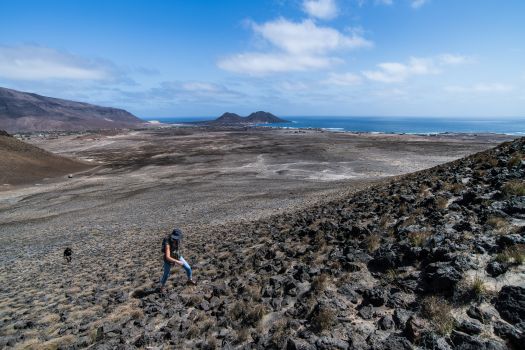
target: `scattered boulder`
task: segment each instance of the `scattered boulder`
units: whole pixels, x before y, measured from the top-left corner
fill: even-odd
[[[495,306],[502,318],[511,323],[511,324],[515,324],[525,322],[525,288],[517,286],[504,286],[499,293],[496,301]]]
[[[486,270],[487,272],[490,276],[495,277],[499,276],[507,272],[509,266],[507,263],[503,263],[496,261],[492,261],[487,264]]]

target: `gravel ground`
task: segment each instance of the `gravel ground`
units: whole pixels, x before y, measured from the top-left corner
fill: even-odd
[[[494,135],[463,135],[427,136],[350,134],[313,131],[298,132],[278,130],[209,130],[184,128],[136,131],[110,135],[94,134],[71,135],[55,138],[32,138],[30,142],[49,151],[90,161],[95,168],[68,178],[44,180],[38,185],[9,188],[0,193],[0,279],[6,282],[0,290],[0,337],[16,347],[35,346],[43,342],[51,348],[57,343],[61,346],[80,341],[69,336],[68,327],[73,327],[83,334],[92,330],[86,345],[96,340],[98,326],[109,320],[141,312],[134,301],[123,303],[133,292],[155,284],[160,274],[159,246],[162,236],[175,225],[184,229],[186,256],[193,266],[197,278],[205,279],[222,271],[205,271],[202,267],[209,266],[209,252],[218,257],[231,255],[230,248],[253,244],[258,238],[227,233],[230,225],[294,211],[348,196],[357,190],[378,185],[395,176],[426,168],[492,147],[509,137]],[[62,252],[67,245],[73,248],[73,263],[63,263]],[[34,324],[17,324],[17,320],[28,320],[27,314],[39,315]],[[212,232],[225,234],[223,239],[209,236]],[[171,281],[182,281],[182,273]],[[151,319],[152,326],[159,323]]]

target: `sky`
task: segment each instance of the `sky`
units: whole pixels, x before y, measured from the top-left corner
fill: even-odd
[[[75,0],[0,0],[0,86],[50,96],[122,108],[144,118],[188,116],[217,116],[227,111],[246,115],[257,110],[269,111],[280,116],[398,116],[481,117],[525,117],[525,0],[190,0],[157,1],[153,0]]]

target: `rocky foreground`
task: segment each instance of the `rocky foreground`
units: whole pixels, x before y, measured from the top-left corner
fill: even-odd
[[[167,348],[384,349],[522,349],[525,342],[525,164],[525,142],[523,138],[466,158],[405,176],[400,179],[364,190],[345,199],[260,221],[213,228],[187,244],[185,257],[192,263],[199,285],[186,288],[182,272],[170,278],[166,295],[159,294],[153,286],[160,273],[160,245],[129,239],[128,246],[141,246],[140,255],[115,246],[114,252],[123,258],[110,266],[92,250],[93,261],[74,261],[75,269],[49,264],[39,266],[42,274],[53,272],[46,281],[29,280],[17,283],[40,286],[56,285],[55,295],[32,293],[34,310],[47,310],[41,314],[19,308],[30,295],[21,292],[10,301],[2,300],[0,347],[94,348],[99,349]],[[5,294],[17,292],[5,284],[0,291]],[[13,271],[23,265],[12,265]]]

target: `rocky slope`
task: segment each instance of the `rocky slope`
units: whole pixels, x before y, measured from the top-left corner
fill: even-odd
[[[523,264],[525,237],[525,139],[519,139],[478,154],[374,186],[343,199],[263,220],[209,228],[198,237],[187,240],[185,258],[192,264],[199,284],[195,287],[185,287],[182,271],[176,271],[170,279],[168,292],[162,296],[153,287],[161,272],[160,239],[131,239],[113,246],[117,260],[97,255],[97,248],[87,252],[80,249],[72,264],[41,263],[40,274],[52,274],[44,282],[29,278],[16,281],[39,290],[30,293],[7,284],[0,287],[0,295],[19,294],[9,299],[0,299],[3,311],[0,321],[0,347],[29,347],[115,349],[148,348],[373,349],[521,349],[524,342],[525,320],[525,268]],[[5,266],[15,273],[24,265]],[[24,309],[28,298],[33,299],[30,310]],[[43,307],[45,312],[30,312]]]
[[[11,137],[7,132],[0,130],[0,185],[0,189],[8,189],[10,185],[17,185],[41,181],[45,178],[50,178],[85,170],[92,167],[91,165],[76,161],[65,157],[59,156]]]
[[[138,118],[125,110],[60,99],[33,94],[0,87],[0,128],[13,132],[56,130],[78,130],[124,128],[140,127],[144,123]]]
[[[259,348],[316,349],[410,349],[416,347],[431,349],[517,349],[524,344],[525,318],[525,276],[523,267],[525,236],[525,167],[523,161],[525,138],[455,162],[410,175],[386,185],[363,191],[347,200],[316,207],[310,210],[237,227],[226,227],[209,235],[208,261],[202,268],[206,278],[196,290],[182,293],[178,288],[165,297],[156,294],[136,293],[145,316],[138,323],[146,325],[154,318],[164,318],[166,323],[156,332],[140,331],[134,345],[173,343],[181,346]],[[122,337],[106,337],[102,328],[100,343],[118,342]],[[121,331],[140,329],[132,326]]]

